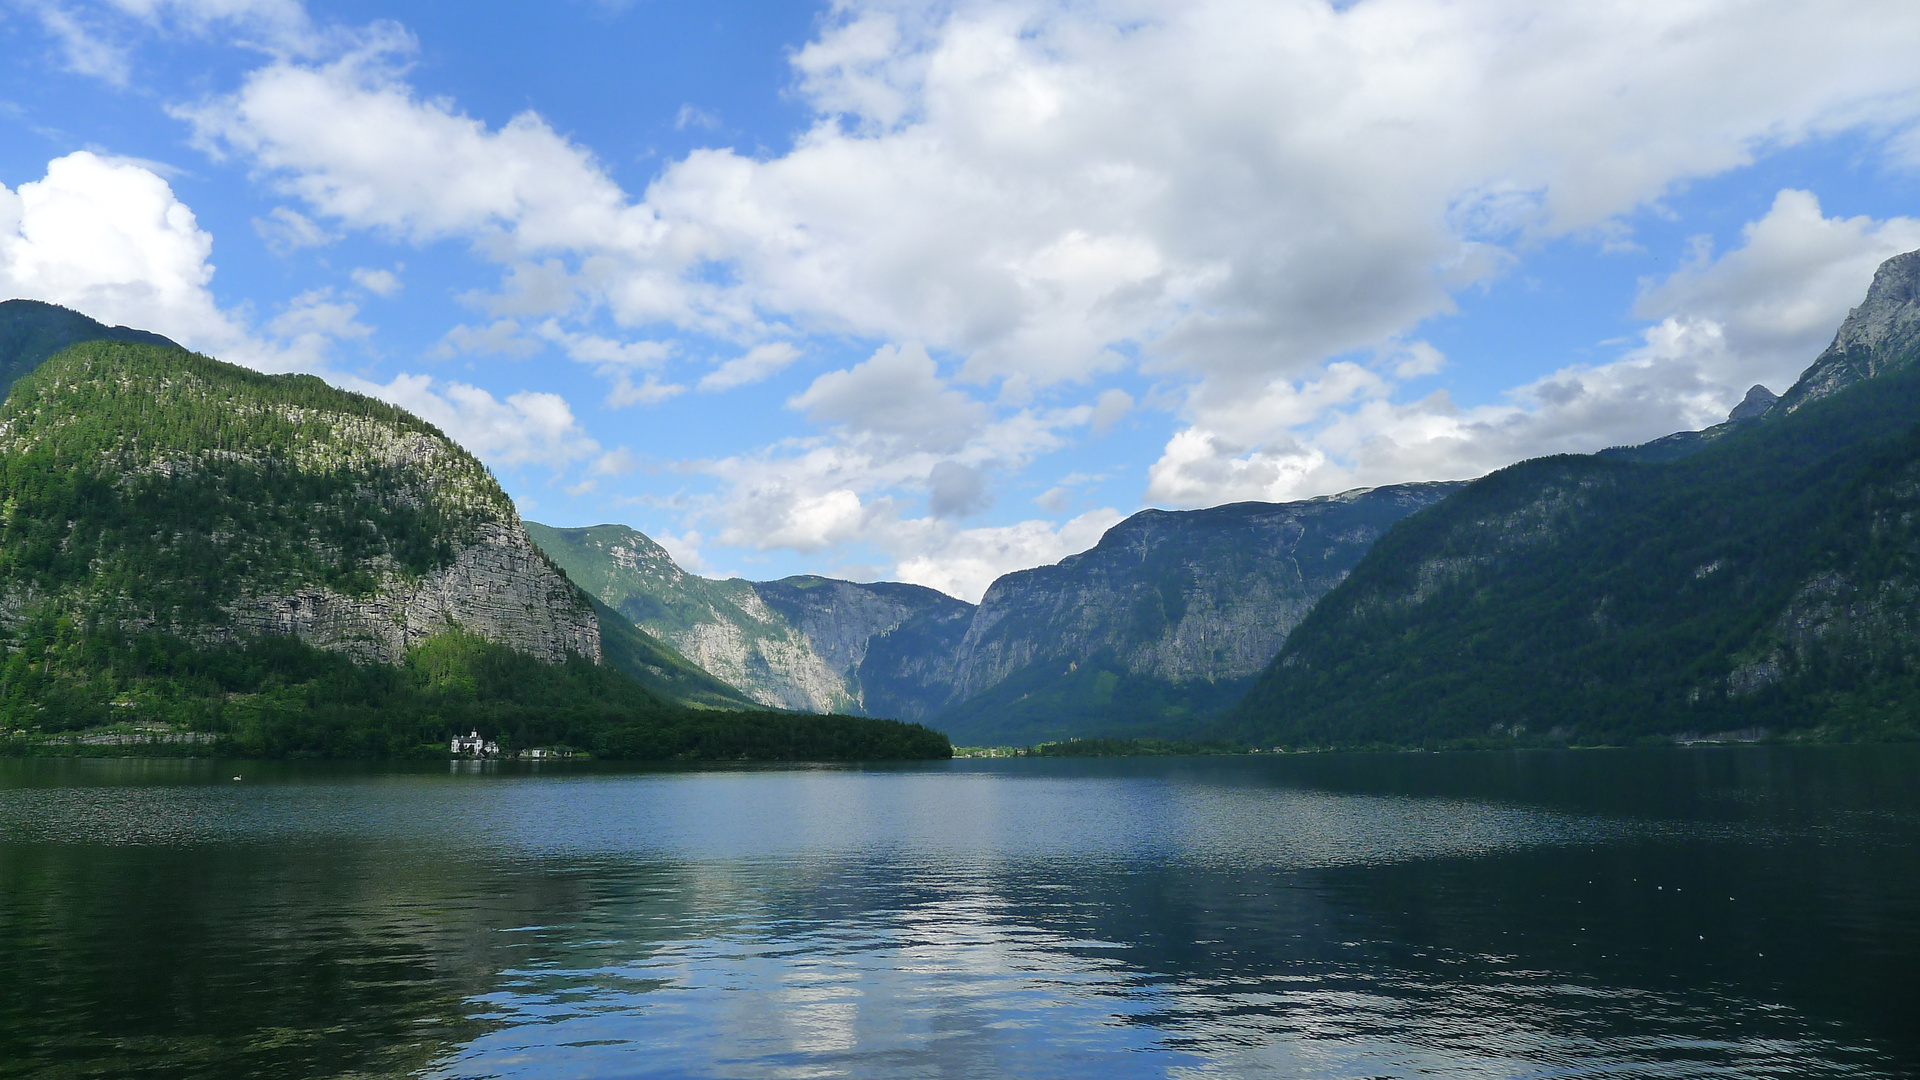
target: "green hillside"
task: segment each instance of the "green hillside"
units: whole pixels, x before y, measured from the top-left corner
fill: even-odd
[[[70,309],[33,300],[9,300],[0,303],[0,398],[4,397],[14,382],[48,358],[75,344],[93,340],[117,340],[178,348],[175,343],[159,335],[122,326],[109,327]]]
[[[1246,741],[1300,745],[1400,745],[1467,740],[1609,742],[1759,728],[1827,737],[1905,738],[1920,730],[1920,367],[1912,278],[1920,274],[1920,257],[1890,261],[1829,352],[1766,414],[1691,443],[1691,454],[1567,456],[1529,461],[1493,474],[1395,528],[1312,613],[1223,726],[1222,735]]]
[[[228,749],[251,754],[350,756],[443,754],[450,733],[476,727],[512,747],[565,744],[611,758],[830,759],[945,756],[947,740],[928,729],[860,718],[683,708],[646,689],[629,671],[664,693],[737,709],[745,703],[573,587],[529,545],[511,503],[482,464],[421,419],[373,399],[340,391],[311,376],[268,376],[168,347],[97,339],[74,346],[21,377],[0,409],[0,636],[0,728],[47,734],[125,724],[222,736]]]

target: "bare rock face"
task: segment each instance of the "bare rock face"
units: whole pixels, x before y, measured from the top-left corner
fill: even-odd
[[[598,618],[579,592],[541,557],[521,530],[498,522],[480,526],[478,539],[458,549],[450,563],[417,580],[390,571],[370,595],[346,595],[326,588],[307,588],[284,594],[247,596],[229,605],[231,635],[283,634],[296,636],[317,647],[346,652],[359,662],[398,663],[410,648],[453,627],[558,664],[572,652],[599,664],[602,656]]]
[[[968,714],[987,711],[963,703],[991,701],[996,716],[977,720],[999,731],[1031,701],[1038,710],[1059,708],[1049,689],[1081,682],[1095,668],[1134,687],[1237,686],[1262,671],[1319,598],[1338,584],[1366,550],[1398,520],[1451,494],[1457,483],[1394,485],[1285,504],[1245,503],[1195,511],[1142,511],[1108,531],[1096,547],[1052,566],[1005,575],[990,587],[956,652],[949,704]],[[992,691],[1011,680],[1025,695],[1003,702]],[[1130,703],[1117,697],[1105,706],[1116,719],[1131,714]],[[962,736],[977,721],[958,724]],[[1088,688],[1099,695],[1098,677]]]
[[[767,706],[813,712],[861,712],[891,716],[923,716],[917,697],[905,707],[883,691],[877,706],[868,699],[869,646],[926,612],[972,611],[971,606],[930,589],[895,583],[865,584],[808,576],[766,582],[709,579],[683,571],[664,548],[640,532],[619,524],[561,530],[530,522],[532,539],[577,583],[720,680]]]
[[[1763,385],[1756,384],[1750,388],[1742,401],[1731,410],[1727,421],[1738,424],[1757,419],[1768,413],[1780,398]]]
[[[1913,363],[1920,348],[1920,250],[1893,257],[1879,267],[1864,302],[1852,310],[1829,346],[1780,400],[1774,415],[1785,415],[1858,382]]]

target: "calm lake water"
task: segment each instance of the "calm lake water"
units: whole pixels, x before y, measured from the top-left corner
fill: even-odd
[[[1920,748],[1743,749],[1079,761],[964,761],[925,767],[700,771],[341,767],[132,761],[0,761],[0,1076],[54,1077],[1006,1077],[1867,1077],[1920,1075]]]

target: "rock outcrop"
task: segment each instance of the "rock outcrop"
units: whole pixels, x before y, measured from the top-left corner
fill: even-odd
[[[820,711],[839,708],[935,723],[965,740],[1027,741],[1057,735],[1125,731],[1190,732],[1226,707],[1275,653],[1320,595],[1335,586],[1370,545],[1399,519],[1445,497],[1457,484],[1408,484],[1285,504],[1242,504],[1197,511],[1143,511],[1111,529],[1096,547],[1052,566],[1005,575],[991,586],[979,608],[920,586],[797,577],[770,582],[712,581],[687,574],[654,541],[623,525],[564,530],[529,524],[534,539],[577,582],[718,677],[768,704]]]
[[[1852,310],[1835,335],[1834,340],[1778,402],[1776,415],[1787,415],[1857,383],[1914,363],[1920,352],[1914,347],[1920,344],[1920,250],[1893,257],[1879,267],[1863,303]]]
[[[575,582],[716,677],[767,706],[817,712],[857,712],[919,718],[910,708],[878,712],[869,705],[865,681],[869,642],[885,636],[925,612],[971,611],[971,606],[930,589],[895,583],[864,584],[807,576],[769,582],[717,581],[684,572],[664,549],[641,532],[616,524],[564,530],[529,522],[532,539]]]
[[[476,539],[456,549],[450,562],[418,578],[388,571],[374,589],[363,595],[351,595],[318,586],[280,594],[244,595],[225,605],[232,621],[213,632],[217,637],[290,634],[321,648],[345,652],[361,662],[399,663],[410,649],[451,627],[558,664],[571,652],[599,662],[602,656],[599,620],[577,589],[550,566],[521,531],[499,522],[480,525]]]
[[[364,662],[397,663],[427,638],[454,628],[557,664],[573,654],[601,662],[600,624],[590,600],[532,546],[510,500],[479,461],[430,425],[392,406],[333,388],[310,376],[265,376],[167,346],[106,339],[75,346],[21,377],[0,411],[0,456],[9,468],[0,556],[11,566],[4,606],[11,621],[51,615],[210,642],[286,634]]]

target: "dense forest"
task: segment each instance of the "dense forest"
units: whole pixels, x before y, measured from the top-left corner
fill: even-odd
[[[1630,455],[1563,456],[1530,461],[1499,471],[1399,525],[1311,614],[1223,727],[1222,736],[1265,744],[1361,746],[1560,742],[1611,743],[1752,728],[1830,738],[1906,738],[1920,733],[1920,642],[1914,625],[1920,578],[1920,371],[1907,367],[1872,378],[1794,411],[1744,425],[1673,461],[1634,461]]]

